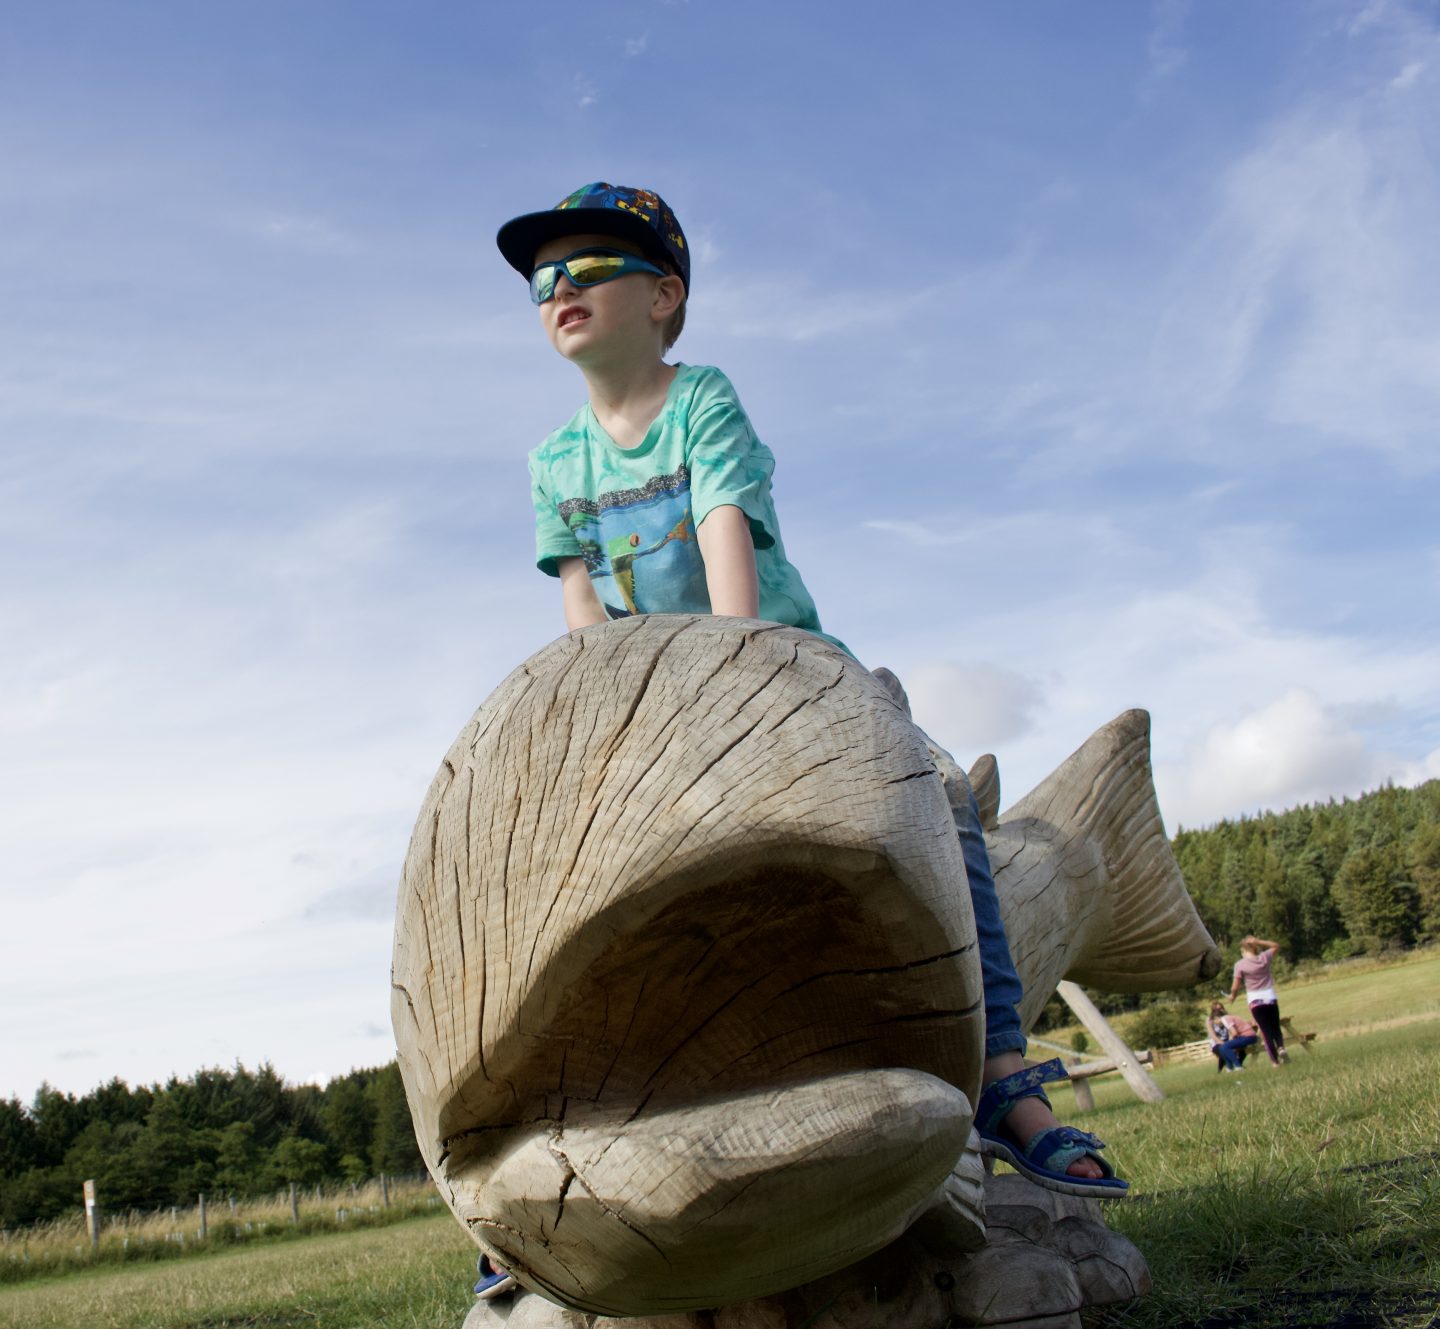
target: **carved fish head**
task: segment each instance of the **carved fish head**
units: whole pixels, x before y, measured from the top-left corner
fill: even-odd
[[[651,616],[605,624],[554,642],[513,673],[477,712],[444,759],[416,824],[400,888],[393,970],[393,1014],[402,1071],[422,1153],[455,1215],[523,1284],[576,1308],[618,1316],[702,1308],[778,1292],[847,1266],[898,1236],[928,1204],[964,1149],[983,1062],[983,1000],[969,896],[942,774],[899,700],[857,662],[817,637],[791,628],[710,617]],[[1107,864],[1126,850],[1105,838],[1103,809],[1080,807],[1072,829],[1044,818],[1064,801],[1046,797],[994,840],[1028,903],[1022,912],[1001,891],[1023,981],[1053,982],[1116,940]]]

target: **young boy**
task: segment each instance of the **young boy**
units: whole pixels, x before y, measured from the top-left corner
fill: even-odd
[[[730,382],[718,369],[663,362],[681,329],[690,285],[690,252],[672,210],[653,192],[598,183],[579,188],[551,210],[519,216],[501,227],[496,241],[509,264],[527,278],[550,344],[582,371],[588,403],[529,455],[539,569],[561,580],[566,625],[572,630],[637,613],[711,613],[790,624],[824,636],[813,601],[783,548],[770,490],[774,458],[756,436]],[[1022,994],[1011,960],[972,793],[956,818],[975,911],[986,1000],[987,1057],[976,1123],[985,1147],[1042,1185],[1072,1193],[1113,1197],[1128,1188],[1098,1155],[1102,1143],[1086,1133],[1059,1126],[1039,1085],[1065,1075],[1058,1061],[1025,1070],[1021,1057],[1026,1045],[1015,1008]]]

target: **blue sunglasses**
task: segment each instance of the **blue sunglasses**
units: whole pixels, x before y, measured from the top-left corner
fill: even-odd
[[[544,263],[535,268],[530,277],[530,292],[533,303],[540,305],[552,299],[561,272],[577,287],[595,286],[633,272],[646,272],[663,277],[669,275],[657,265],[630,253],[602,248],[586,248],[571,254],[560,260]]]

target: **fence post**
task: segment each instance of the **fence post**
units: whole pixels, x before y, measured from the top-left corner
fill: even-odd
[[[199,1236],[200,1240],[205,1240],[207,1236],[207,1225],[206,1202],[204,1194],[202,1192],[198,1197]]]
[[[83,1189],[86,1223],[88,1233],[92,1249],[98,1248],[99,1236],[99,1219],[97,1209],[95,1183],[93,1179],[88,1179],[83,1182]]]
[[[386,1175],[382,1171],[380,1178],[383,1207],[387,1209],[390,1207],[390,1201],[388,1179]]]
[[[297,1186],[293,1180],[289,1185],[290,1204],[292,1220],[294,1224],[298,1225],[299,1221],[299,1210]]]

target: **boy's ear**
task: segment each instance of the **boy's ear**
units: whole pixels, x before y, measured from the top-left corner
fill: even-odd
[[[654,321],[663,321],[669,318],[685,299],[684,285],[680,276],[671,274],[657,280],[655,297],[652,303],[651,316]]]

